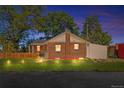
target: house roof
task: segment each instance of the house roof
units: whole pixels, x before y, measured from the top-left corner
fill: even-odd
[[[75,38],[82,42],[84,42],[91,43],[87,41],[72,33],[67,29],[66,28],[65,32],[63,32],[52,38],[48,40],[38,40],[31,43],[30,45],[42,45],[46,44],[54,39],[56,39],[62,35],[66,33],[68,33]]]
[[[37,41],[33,41],[30,45],[43,45],[45,41],[46,43],[46,40],[45,40],[35,40]]]

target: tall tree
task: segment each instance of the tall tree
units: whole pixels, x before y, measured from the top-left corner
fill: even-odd
[[[51,13],[47,13],[49,14],[42,19],[40,20],[42,21],[41,28],[42,26],[41,31],[44,31],[46,39],[52,38],[53,37],[64,31],[65,31],[66,28],[70,29],[71,32],[78,35],[78,29],[75,23],[74,22],[73,17],[72,17],[66,13],[64,12],[49,12]]]
[[[103,32],[100,24],[97,16],[88,16],[85,21],[83,28],[83,30],[81,34],[83,38],[93,43],[105,45],[109,45],[110,44],[112,39],[111,40],[111,36],[106,32]]]
[[[12,52],[20,50],[19,49],[19,43],[21,39],[25,38],[25,36],[28,35],[24,32],[29,29],[33,29],[34,31],[36,25],[35,25],[37,21],[37,18],[38,20],[40,16],[41,17],[42,10],[42,6],[0,6],[0,20],[5,21],[6,27],[6,29],[2,31],[1,30],[0,36],[4,35],[1,40],[3,40],[2,43],[4,49],[5,47],[6,49],[5,53],[6,51],[7,53],[7,49]],[[11,48],[7,48],[8,47],[12,47],[12,50]],[[6,41],[5,43],[4,41],[5,41]],[[3,45],[3,41],[4,43]]]

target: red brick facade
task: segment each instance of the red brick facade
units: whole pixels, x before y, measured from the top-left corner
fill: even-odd
[[[74,50],[74,44],[76,43],[71,43],[68,45],[67,45],[63,43],[49,43],[48,46],[48,51],[47,49],[48,53],[48,58],[51,59],[57,58],[66,59],[76,59],[82,57],[86,57],[86,45],[82,43],[78,43],[79,45],[79,49],[78,50]],[[63,47],[61,47],[61,52],[56,52],[55,49],[55,45],[56,45],[59,44]]]
[[[70,33],[65,33],[65,40],[67,41],[63,42],[49,42],[46,44],[41,46],[40,48],[40,52],[37,51],[37,46],[35,45],[31,45],[30,48],[30,52],[36,53],[40,53],[45,51],[47,55],[45,56],[49,59],[54,59],[58,58],[63,59],[76,59],[84,57],[86,57],[86,44],[82,42],[70,42]],[[61,51],[60,52],[56,52],[55,50],[55,46],[57,45],[61,45]],[[74,44],[79,44],[79,49],[75,50],[74,48]],[[35,48],[32,48],[33,47]]]

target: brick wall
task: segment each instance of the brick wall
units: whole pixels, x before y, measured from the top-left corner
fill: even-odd
[[[59,40],[61,39],[65,39],[66,40],[59,41],[57,40],[56,42],[56,40],[57,38],[55,38],[49,42],[48,41],[47,45],[43,46],[41,46],[41,50],[40,53],[43,51],[45,51],[46,58],[54,59],[55,58],[61,58],[63,59],[70,58],[74,59],[72,58],[86,57],[86,43],[84,42],[80,42],[80,40],[77,40],[76,37],[70,38],[71,34],[67,32],[68,33],[62,34],[63,36],[61,37],[59,37]],[[39,53],[37,50],[37,46],[35,45],[31,46],[30,45],[31,53]],[[57,45],[60,44],[61,46],[61,52],[56,52],[55,49],[55,45]],[[79,44],[79,48],[78,50],[74,50],[74,44]],[[32,52],[32,48],[33,46],[33,50]],[[64,38],[62,37],[64,36]]]
[[[48,54],[48,58],[52,59],[55,58],[64,58],[65,56],[65,45],[66,44],[62,43],[57,42],[59,43],[55,42],[50,42],[52,43],[48,43],[48,49],[47,47],[48,51],[47,49]],[[56,52],[55,49],[55,45],[56,45],[59,44],[61,45],[61,52]]]
[[[48,51],[47,49],[48,53],[48,58],[52,59],[57,58],[68,59],[72,58],[71,59],[75,58],[86,57],[86,44],[84,43],[71,43],[70,40],[70,34],[68,33],[66,33],[65,38],[66,38],[66,42],[64,43],[60,42],[62,43],[58,42],[52,42],[48,43],[48,49],[47,47]],[[56,45],[59,44],[61,45],[61,52],[56,52],[55,49],[55,45]],[[79,49],[78,50],[74,50],[74,44],[79,44]]]
[[[74,59],[72,58],[86,57],[86,45],[82,43],[78,43],[79,45],[79,50],[74,50],[74,44],[76,43],[70,43],[67,47],[67,45],[64,44],[66,43],[48,43],[48,58],[52,59],[56,58],[60,58],[65,59],[71,58]],[[55,49],[55,45],[56,45],[59,44],[61,45],[61,52],[56,52]]]

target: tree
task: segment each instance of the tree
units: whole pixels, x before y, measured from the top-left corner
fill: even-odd
[[[82,37],[90,42],[97,44],[105,45],[109,45],[111,43],[111,39],[112,41],[110,34],[109,36],[107,32],[103,32],[100,24],[97,16],[90,16],[88,17],[87,17],[84,24],[82,34],[81,32]]]
[[[41,30],[42,31],[45,33],[45,37],[47,37],[44,39],[48,39],[53,37],[65,31],[66,28],[70,29],[71,32],[78,35],[78,29],[75,23],[74,22],[73,17],[70,16],[64,12],[49,12],[51,13],[47,13],[49,14],[39,21],[42,21],[41,24],[42,22],[41,27],[42,27]]]
[[[33,29],[34,31],[36,25],[37,19],[39,19],[41,17],[42,9],[43,6],[17,6],[19,7],[15,6],[0,6],[0,20],[5,22],[5,28],[7,29],[2,30],[0,34],[2,35],[0,35],[2,39],[0,40],[3,40],[1,44],[2,44],[4,49],[7,49],[3,51],[6,52],[15,52],[19,50],[19,43],[21,39],[25,38],[27,34],[24,32],[29,29]],[[8,47],[12,46],[11,47],[11,48]],[[6,50],[9,49],[8,51]]]

